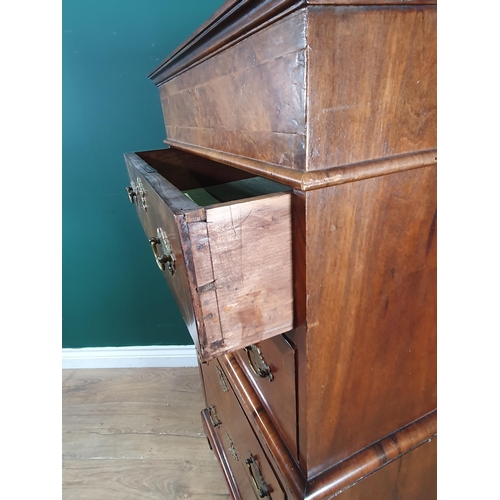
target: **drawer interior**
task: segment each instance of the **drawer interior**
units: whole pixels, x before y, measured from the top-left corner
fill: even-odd
[[[281,192],[290,192],[290,188],[278,183],[235,168],[171,148],[169,149],[135,153],[187,197],[200,206],[205,206],[244,199]]]

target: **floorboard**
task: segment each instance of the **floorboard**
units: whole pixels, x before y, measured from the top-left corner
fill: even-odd
[[[205,438],[199,413],[205,406],[198,368],[143,368],[137,369],[117,369],[63,370],[62,406],[62,487],[64,500],[129,500],[144,499],[159,500],[199,499],[230,500],[228,489],[218,463]]]

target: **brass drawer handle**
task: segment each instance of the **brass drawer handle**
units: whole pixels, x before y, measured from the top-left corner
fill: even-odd
[[[174,275],[176,267],[175,262],[175,257],[169,244],[168,239],[165,232],[162,228],[157,228],[157,237],[151,237],[149,240],[156,262],[159,268],[163,271],[165,270],[165,264],[170,274],[170,275]],[[164,253],[160,255],[157,246],[160,245]]]
[[[211,422],[213,427],[219,427],[222,423],[219,419],[217,415],[215,406],[212,405],[207,408],[209,416]]]
[[[257,463],[254,457],[250,453],[250,456],[245,462],[248,468],[254,488],[259,498],[266,498],[271,500],[270,492],[268,488],[264,482],[263,478]]]
[[[156,262],[159,268],[163,271],[165,270],[165,264],[169,263],[169,256],[163,254],[159,255],[157,248],[158,247],[156,246],[160,244],[160,240],[155,237],[153,237],[149,239],[149,240]],[[170,273],[173,274],[173,272]]]
[[[129,186],[126,189],[129,199],[132,204],[134,204],[135,200],[133,199],[137,197],[136,193],[133,187]]]
[[[266,363],[258,346],[254,345],[249,346],[244,348],[248,358],[250,366],[256,375],[262,378],[268,378],[270,382],[275,378],[268,364]]]

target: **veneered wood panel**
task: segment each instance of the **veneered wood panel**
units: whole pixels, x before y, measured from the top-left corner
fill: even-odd
[[[257,158],[263,162],[276,163],[278,167],[287,168],[288,172],[291,165],[303,165],[305,160],[305,149],[304,136],[300,134],[250,130],[238,130],[190,127],[175,127],[167,126],[167,135],[169,139],[173,137],[184,146],[202,144],[209,154],[215,154],[223,149],[237,155],[248,155],[244,158],[250,157]],[[258,172],[261,174],[266,172]]]
[[[325,469],[393,431],[431,411],[436,407],[436,168],[428,167],[420,169],[332,187],[307,193],[307,315],[307,400],[299,399],[299,405],[307,403],[307,463],[311,476]]]
[[[245,71],[287,56],[304,48],[306,44],[305,33],[305,11],[302,10],[254,34],[249,38],[217,54],[217,58],[212,61],[207,61],[177,76],[165,84],[160,86],[161,94],[168,97],[206,83],[202,78],[207,72],[206,68],[210,68],[209,75],[214,80],[222,77],[231,76],[238,72]]]
[[[228,75],[213,79],[209,68],[206,73],[199,76],[200,82],[195,86],[168,96],[164,96],[163,87],[168,89],[170,83],[159,89],[165,107],[166,123],[171,123],[177,127],[198,127],[204,129],[221,130],[260,131],[287,133],[304,133],[304,124],[297,120],[297,114],[303,113],[303,92],[297,91],[296,86],[303,84],[304,54],[302,50],[276,58],[266,63],[248,68],[244,67]],[[211,63],[220,64],[219,60]]]
[[[304,161],[305,119],[305,11],[301,10],[231,47],[159,87],[168,139],[233,153],[250,158],[260,159],[293,168],[300,168]],[[246,140],[242,140],[238,133],[247,135]]]
[[[316,170],[416,151],[436,148],[436,9],[432,6],[385,7],[311,6],[308,10],[307,123],[308,133],[307,170]]]

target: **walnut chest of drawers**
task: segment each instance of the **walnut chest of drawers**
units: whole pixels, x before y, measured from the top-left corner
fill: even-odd
[[[363,0],[229,0],[149,76],[159,88],[169,148],[124,155],[131,185],[126,189],[143,226],[146,240],[176,299],[197,349],[207,405],[201,416],[209,443],[218,459],[233,498],[252,499],[428,500],[436,497],[436,5],[433,1]]]

